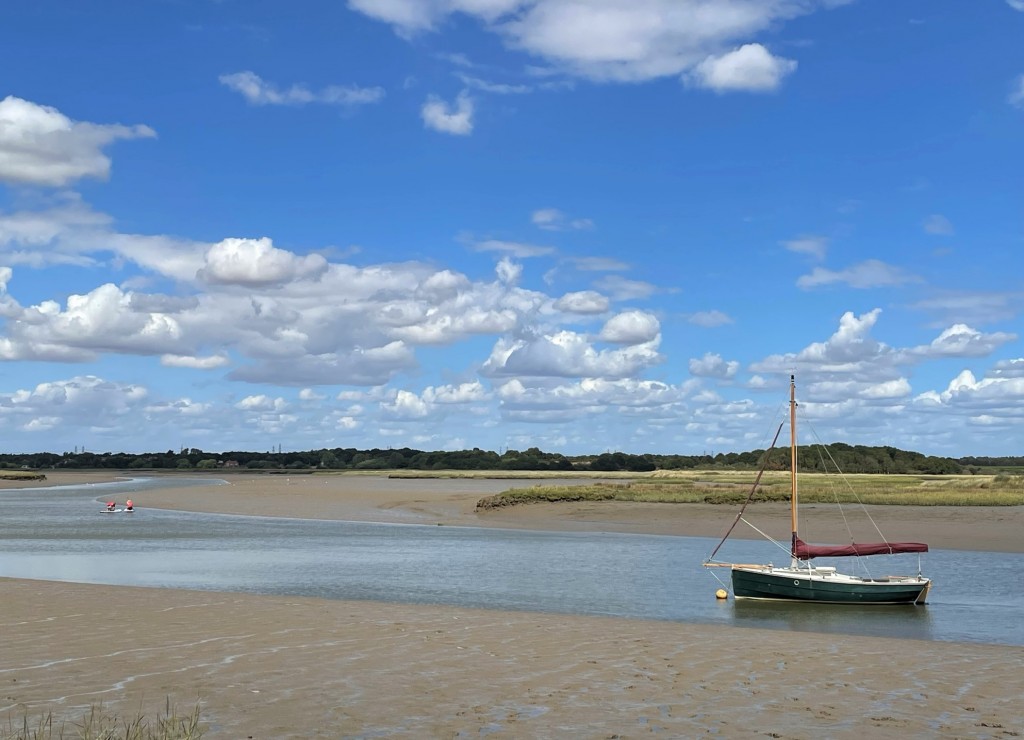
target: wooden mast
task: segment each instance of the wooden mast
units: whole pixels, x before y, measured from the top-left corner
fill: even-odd
[[[791,494],[791,528],[792,532],[791,551],[794,561],[796,557],[796,543],[798,535],[798,518],[797,509],[798,501],[797,478],[797,448],[795,382],[795,376],[791,374],[790,403],[790,418]]]

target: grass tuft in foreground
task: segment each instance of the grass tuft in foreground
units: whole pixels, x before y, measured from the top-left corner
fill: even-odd
[[[37,720],[31,720],[27,711],[18,722],[10,716],[6,724],[0,724],[0,739],[5,740],[197,740],[202,737],[203,729],[200,719],[200,706],[198,702],[189,714],[180,717],[168,698],[164,712],[159,714],[151,721],[140,713],[131,718],[105,712],[101,706],[94,705],[77,723],[64,720],[57,722],[51,712],[44,713]]]

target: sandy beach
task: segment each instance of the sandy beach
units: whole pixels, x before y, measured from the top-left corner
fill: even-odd
[[[0,579],[0,738],[9,720],[48,711],[73,721],[93,704],[130,717],[140,710],[154,716],[168,697],[185,713],[199,701],[209,738],[388,737],[600,738],[721,736],[807,738],[1014,737],[1024,733],[1024,647],[945,643],[769,631],[638,620],[136,588]],[[592,530],[718,536],[728,524],[729,507],[631,504],[535,505],[478,513],[475,500],[513,484],[509,481],[407,481],[367,478],[242,475],[230,477],[230,484],[139,492],[135,505],[252,514],[459,525]],[[904,539],[924,539],[934,547],[1021,551],[1022,508],[945,510],[886,507],[885,525]],[[38,486],[82,481],[82,476],[57,474]],[[783,516],[765,508],[758,516]]]

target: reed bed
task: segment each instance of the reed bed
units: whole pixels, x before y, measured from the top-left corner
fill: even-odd
[[[833,476],[822,474],[801,474],[799,491],[801,501],[808,503],[825,503],[930,506],[1024,506],[1024,476],[961,476],[863,475]],[[621,501],[661,503],[681,503],[739,504],[747,499],[755,476],[748,473],[729,473],[712,476],[701,474],[651,477],[622,483],[600,483],[563,486],[534,486],[509,490],[479,500],[476,508],[485,509],[540,502]],[[789,473],[770,472],[764,475],[753,498],[753,503],[787,501],[790,497]]]

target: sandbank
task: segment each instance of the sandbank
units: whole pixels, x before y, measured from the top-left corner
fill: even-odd
[[[526,738],[691,737],[701,736],[810,738],[1011,737],[1023,732],[1024,648],[825,635],[582,616],[486,611],[443,607],[183,591],[0,579],[4,638],[0,666],[0,726],[46,710],[73,721],[93,704],[125,717],[142,711],[152,718],[169,697],[184,714],[199,701],[210,737],[238,738],[347,737],[449,738],[456,737]]]
[[[566,531],[598,531],[720,538],[735,518],[736,507],[706,504],[661,504],[622,502],[539,503],[478,511],[475,504],[482,497],[511,488],[538,485],[537,479],[412,479],[357,475],[255,475],[242,473],[224,476],[210,475],[211,485],[141,491],[133,498],[136,506],[218,513],[456,526],[495,527]],[[868,519],[854,507],[845,507],[853,534],[858,541],[879,541],[873,520],[888,539],[895,541],[924,541],[934,548],[1024,553],[1024,507],[867,506]],[[842,517],[832,516],[828,505],[807,506],[802,512],[801,533],[806,541],[844,542],[850,539]],[[790,518],[787,504],[757,504],[750,509],[748,517],[770,535],[786,543],[789,539]],[[762,536],[742,523],[731,536],[754,539]],[[49,483],[76,481],[75,474],[57,474]]]

